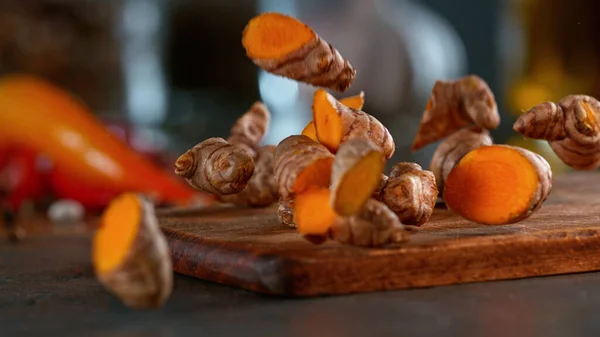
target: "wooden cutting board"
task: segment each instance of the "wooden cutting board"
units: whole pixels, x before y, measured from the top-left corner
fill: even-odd
[[[259,209],[239,209],[224,207],[205,210],[176,209],[164,210],[159,213],[160,223],[170,242],[175,271],[182,274],[243,288],[261,293],[286,296],[313,296],[435,286],[470,282],[509,279],[600,270],[600,173],[578,173],[557,178],[551,195],[540,211],[527,220],[516,224],[497,226],[488,226],[471,223],[456,216],[442,207],[436,210],[430,222],[411,231],[410,242],[377,250],[344,246],[331,241],[318,246],[306,241],[298,234],[277,221],[275,208]]]

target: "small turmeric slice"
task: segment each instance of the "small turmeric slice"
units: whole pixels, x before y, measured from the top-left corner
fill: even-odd
[[[298,232],[304,235],[315,236],[326,236],[331,226],[338,216],[331,206],[330,202],[331,194],[329,188],[319,187],[312,187],[297,195],[294,202],[294,222],[297,226]]]
[[[547,161],[542,157],[528,150],[518,147],[506,145],[491,145],[477,148],[471,151],[463,157],[450,173],[447,178],[443,195],[444,200],[448,208],[471,221],[483,224],[496,225],[513,223],[526,219],[539,209],[549,194],[552,188],[552,171]]]
[[[367,139],[356,138],[349,140],[340,146],[333,163],[332,174],[332,183],[331,187],[332,193],[332,204],[335,211],[340,215],[345,216],[349,216],[357,214],[362,208],[365,202],[370,199],[380,183],[382,174],[384,169],[385,161],[377,146]]]
[[[354,80],[356,72],[349,62],[344,59],[337,50],[324,40],[311,28],[297,19],[280,13],[269,12],[261,14],[251,19],[243,31],[242,42],[248,57],[257,65],[263,69],[274,74],[313,85],[324,87],[341,92],[347,90]]]
[[[125,305],[134,308],[155,308],[163,305],[171,293],[173,280],[170,252],[165,238],[158,225],[158,221],[154,213],[154,206],[146,199],[136,194],[126,193],[114,199],[103,213],[100,227],[95,235],[93,242],[93,264],[96,275],[100,282],[111,292],[121,299]]]
[[[359,94],[341,99],[340,102],[346,106],[358,110],[362,109],[364,102],[364,92],[361,91]],[[316,133],[315,123],[311,120],[305,127],[302,131],[301,134],[306,136],[318,142],[318,139]]]
[[[395,145],[392,137],[387,128],[374,117],[362,111],[350,108],[344,105],[323,89],[317,89],[314,95],[312,108],[313,112],[313,121],[315,122],[316,134],[319,142],[327,147],[330,151],[335,153],[338,149],[341,143],[353,138],[359,138],[368,139],[378,146],[386,159],[392,158],[395,150]]]
[[[315,141],[319,141],[318,140],[316,133],[315,123],[312,121],[310,121],[301,132],[302,135],[306,136]]]

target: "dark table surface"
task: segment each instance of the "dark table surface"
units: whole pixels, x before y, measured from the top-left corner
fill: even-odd
[[[600,273],[594,273],[459,285],[433,288],[307,299],[287,299],[270,297],[177,275],[172,296],[163,308],[152,311],[134,311],[125,307],[95,280],[90,263],[90,235],[34,236],[17,245],[0,244],[0,336],[180,336],[340,336],[488,336],[545,336],[600,336]]]

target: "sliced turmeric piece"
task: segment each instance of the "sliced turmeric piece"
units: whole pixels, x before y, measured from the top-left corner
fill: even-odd
[[[356,138],[349,140],[341,145],[337,153],[333,163],[331,193],[332,198],[331,202],[335,211],[340,215],[345,216],[349,216],[357,214],[362,208],[365,202],[370,199],[380,183],[382,174],[384,169],[385,161],[377,146],[367,139]]]
[[[283,14],[270,12],[261,14],[251,19],[243,31],[242,42],[248,57],[258,66],[265,70],[274,74],[313,85],[324,87],[341,92],[347,90],[354,80],[356,72],[349,62],[343,59],[339,52],[314,32],[314,30],[297,19]]]
[[[315,141],[318,141],[318,139],[316,135],[316,131],[315,124],[313,121],[310,121],[301,132],[302,135],[306,136]]]
[[[552,188],[552,171],[547,161],[542,157],[528,150],[518,147],[506,145],[493,145],[476,148],[465,155],[448,175],[445,186],[443,197],[447,207],[467,219],[477,223],[495,225],[513,223],[526,219],[539,209],[549,194]]]
[[[329,203],[331,196],[329,188],[319,187],[311,187],[296,196],[294,203],[294,222],[297,226],[298,232],[305,235],[316,236],[325,236],[331,226],[338,216]]]
[[[364,102],[364,92],[361,91],[358,95],[347,97],[340,100],[341,103],[348,107],[359,110],[362,109]],[[303,129],[301,134],[306,136],[318,142],[318,139],[316,133],[315,123],[311,120]]]
[[[415,137],[411,150],[416,151],[449,135],[466,126],[473,125],[490,130],[498,127],[500,120],[494,95],[485,81],[479,77],[472,74],[453,81],[437,81],[434,86],[429,100],[422,117],[419,129]]]
[[[395,145],[392,137],[387,128],[374,117],[362,111],[350,108],[344,105],[323,89],[317,89],[314,95],[312,108],[313,112],[313,121],[315,122],[316,134],[319,142],[335,153],[341,144],[346,141],[353,138],[359,138],[368,139],[381,149],[382,153],[386,159],[391,158],[395,150]]]
[[[285,199],[293,199],[294,196],[313,186],[322,187],[329,187],[331,180],[331,172],[334,156],[322,145],[303,135],[294,135],[286,138],[279,143],[276,149],[274,168],[275,180],[278,186],[279,196]]]
[[[101,219],[101,225],[94,237],[93,244],[93,264],[96,275],[100,282],[112,293],[119,297],[125,305],[134,308],[154,308],[163,305],[172,292],[172,263],[167,242],[158,225],[158,221],[154,213],[154,207],[150,201],[136,194],[126,193],[113,200],[104,212]]]

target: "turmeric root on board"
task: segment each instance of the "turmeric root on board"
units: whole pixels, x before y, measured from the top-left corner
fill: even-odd
[[[261,142],[268,131],[270,120],[270,112],[262,102],[258,101],[253,104],[249,110],[237,119],[230,131],[230,137],[227,138],[227,142],[231,144],[236,145],[243,148],[250,153],[253,157],[257,156]]]
[[[330,44],[325,41],[308,26],[295,18],[279,13],[263,13],[251,19],[243,31],[242,42],[248,57],[257,65],[266,71],[281,76],[313,85],[324,87],[341,92],[347,90],[354,80],[356,72],[349,62],[343,59],[339,52]]]
[[[297,226],[294,221],[294,214],[293,209],[294,205],[294,201],[290,200],[280,199],[278,208],[277,213],[279,219],[281,223],[286,225],[292,228],[296,228]]]
[[[501,123],[494,95],[484,80],[476,75],[470,75],[454,81],[437,81],[433,87],[431,96],[424,111],[418,132],[415,137],[411,150],[416,151],[449,135],[466,126],[475,125],[488,130],[495,129]]]
[[[379,186],[385,163],[383,156],[378,147],[370,141],[371,140],[359,138],[349,140],[341,145],[337,153],[333,162],[331,183],[331,203],[336,213],[343,216],[349,216],[357,214],[362,208],[367,200],[371,198],[374,193]]]
[[[419,165],[415,163],[402,162],[395,165],[392,169],[386,183],[381,192],[381,201],[388,206],[390,210],[397,214],[401,222],[406,225],[420,226],[428,221],[434,210],[438,195],[435,178],[432,172],[425,170]]]
[[[493,141],[488,130],[475,126],[461,129],[448,137],[437,147],[433,154],[430,164],[430,171],[433,172],[439,193],[443,195],[444,183],[448,175],[462,157],[472,150],[479,147],[487,145],[492,145]]]
[[[569,95],[557,102],[547,102],[536,105],[524,114],[515,122],[513,129],[528,138],[541,139],[547,140],[555,153],[565,164],[577,170],[592,170],[600,167],[600,102],[593,97],[582,95]]]
[[[552,171],[547,161],[542,157],[528,150],[518,147],[506,145],[491,145],[477,148],[466,154],[451,171],[447,178],[443,195],[444,200],[448,208],[471,221],[483,224],[495,225],[513,223],[526,219],[539,209],[550,193],[552,188]]]
[[[323,89],[317,89],[314,95],[312,108],[313,112],[313,120],[315,123],[316,134],[319,142],[335,153],[343,142],[353,138],[359,138],[368,139],[378,146],[386,159],[391,158],[395,151],[395,145],[392,137],[387,128],[380,122],[372,116],[362,111],[350,108],[344,105]]]
[[[134,308],[154,308],[162,306],[171,294],[173,283],[173,277],[171,257],[167,242],[159,227],[152,202],[136,194],[126,193],[113,200],[102,215],[100,227],[95,235],[93,242],[93,262],[95,273],[99,281],[112,293],[119,297],[125,305]]]
[[[198,144],[179,157],[175,163],[175,173],[179,176],[183,177],[194,188],[216,195],[227,195],[241,192],[246,186],[253,174],[255,169],[254,160],[250,153],[240,147],[230,144],[222,138],[214,137],[216,138],[210,138]]]
[[[363,106],[364,102],[364,92],[362,91],[357,95],[347,97],[340,99],[340,103],[346,106],[357,110],[361,110]],[[314,121],[311,120],[305,127],[302,131],[301,134],[306,136],[318,142]]]

